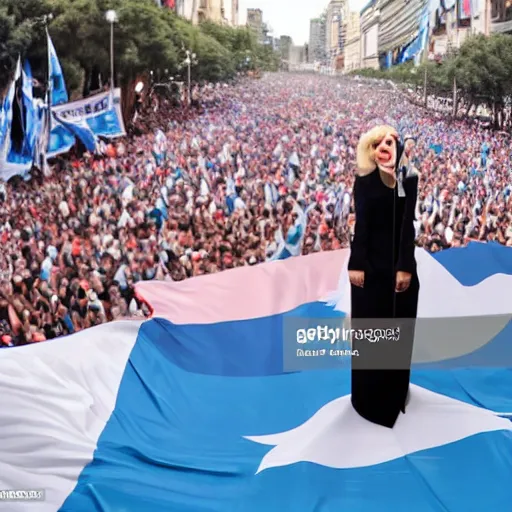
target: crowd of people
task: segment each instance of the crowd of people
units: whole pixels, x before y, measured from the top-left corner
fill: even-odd
[[[245,265],[253,265],[275,258],[284,245],[304,254],[348,247],[354,222],[351,195],[354,177],[355,149],[361,133],[376,123],[392,124],[418,138],[412,159],[421,176],[416,225],[418,244],[432,251],[463,245],[472,240],[493,240],[512,247],[512,171],[509,135],[483,130],[479,125],[433,117],[405,100],[392,87],[310,75],[272,75],[231,85],[205,86],[198,94],[198,103],[194,108],[170,106],[165,99],[147,101],[126,138],[111,142],[94,155],[68,156],[53,163],[49,176],[34,174],[29,181],[17,179],[0,185],[0,346],[14,346],[63,336],[110,320],[149,313],[134,293],[134,284],[141,280],[164,279],[177,280]]]

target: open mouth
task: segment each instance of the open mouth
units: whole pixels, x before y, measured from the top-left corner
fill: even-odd
[[[385,163],[389,162],[391,160],[392,156],[390,152],[383,148],[381,150],[380,148],[377,154],[377,158],[380,162]]]

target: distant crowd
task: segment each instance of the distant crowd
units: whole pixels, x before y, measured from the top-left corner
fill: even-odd
[[[376,123],[387,122],[418,137],[413,160],[421,175],[416,225],[418,244],[432,251],[463,245],[472,240],[493,240],[512,247],[512,169],[509,137],[468,124],[425,117],[425,113],[395,96],[400,93],[373,84],[316,76],[274,75],[233,85],[208,86],[199,91],[197,106],[174,108],[164,100],[148,100],[137,118],[130,136],[103,146],[97,155],[70,156],[53,163],[50,176],[34,174],[29,182],[18,179],[0,185],[0,346],[18,345],[60,337],[110,320],[149,314],[134,294],[134,284],[142,280],[177,280],[245,265],[255,265],[274,257],[284,243],[305,254],[348,247],[354,222],[351,196],[354,177],[355,149],[361,133]]]

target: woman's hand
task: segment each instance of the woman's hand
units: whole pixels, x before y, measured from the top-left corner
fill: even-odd
[[[364,271],[358,271],[352,270],[350,271],[349,272],[349,279],[351,284],[358,287],[363,288],[364,286],[364,281],[365,275]]]
[[[412,276],[411,274],[406,272],[400,271],[398,271],[396,275],[396,287],[395,291],[399,293],[405,291],[409,288]]]

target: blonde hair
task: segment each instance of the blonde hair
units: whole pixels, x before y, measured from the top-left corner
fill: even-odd
[[[375,170],[377,166],[375,160],[375,153],[374,144],[379,143],[388,135],[392,135],[398,142],[399,137],[397,131],[393,127],[386,125],[380,125],[363,134],[360,139],[357,147],[356,156],[357,174],[363,176],[369,174]]]

